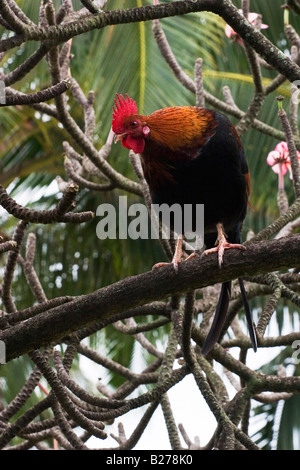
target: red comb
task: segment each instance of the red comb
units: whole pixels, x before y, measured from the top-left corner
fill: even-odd
[[[117,99],[114,100],[115,106],[113,109],[113,113],[112,128],[113,132],[118,133],[122,133],[123,131],[124,117],[130,116],[138,113],[138,109],[136,103],[133,99],[129,98],[128,94],[125,95],[126,99],[121,95],[116,94]]]

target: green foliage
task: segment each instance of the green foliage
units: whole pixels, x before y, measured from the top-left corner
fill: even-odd
[[[177,81],[161,56],[151,32],[152,23],[146,22],[144,30],[137,24],[112,26],[74,38],[72,42],[71,72],[86,94],[91,90],[95,91],[95,109],[97,125],[95,139],[98,149],[105,142],[110,129],[112,108],[115,93],[127,93],[142,105],[141,113],[148,114],[159,108],[174,105],[194,104],[194,96]],[[147,240],[99,240],[96,236],[97,217],[91,222],[78,226],[31,226],[37,237],[37,253],[35,267],[46,294],[50,298],[62,295],[78,295],[89,292],[127,276],[147,270],[164,256],[160,246]],[[24,203],[51,208],[56,198],[56,186],[50,193],[46,191],[57,174],[65,178],[62,143],[68,137],[53,118],[47,118],[29,108],[0,108],[0,183],[13,189],[13,195]],[[246,110],[253,94],[253,85],[248,64],[242,47],[224,36],[225,22],[215,15],[206,12],[162,20],[161,24],[180,65],[189,76],[193,77],[195,60],[199,57],[204,59],[203,74],[205,88],[219,98],[223,100],[222,89],[224,85],[229,85],[233,97],[240,109]],[[245,231],[251,227],[256,232],[277,216],[276,192],[277,188],[277,177],[266,163],[266,157],[276,144],[276,140],[250,129],[242,139],[252,176],[252,188],[251,201],[254,211],[250,211],[245,224]],[[260,12],[269,29],[263,33],[283,50],[288,46],[283,34],[283,15],[279,14],[282,0],[267,2],[252,0],[251,11]],[[278,448],[285,449],[293,448],[293,436],[299,429],[299,398],[295,396],[284,404],[278,438]],[[109,343],[104,354],[129,367],[135,350],[132,337],[121,338],[114,329],[109,328]],[[47,62],[44,58],[33,71],[17,84],[17,88],[27,93],[50,86]],[[265,419],[255,439],[268,449],[273,436],[276,404],[258,406],[255,412]],[[119,192],[95,194],[82,189],[77,200],[79,210],[95,210],[103,202],[117,203]],[[16,384],[16,390],[3,390],[7,400],[19,390],[27,372],[28,363],[18,360],[5,370],[10,383]],[[0,65],[7,74],[33,53],[38,45],[31,41],[17,55],[14,51],[5,55]],[[134,179],[134,175],[126,151],[116,146],[110,156],[110,163],[121,173]],[[277,114],[276,93],[272,93],[267,99],[259,116],[260,120],[279,129],[280,125]],[[20,274],[14,285],[17,306],[22,309],[33,303],[32,295]],[[18,3],[30,18],[37,21],[39,2],[24,0]],[[83,125],[83,115],[78,103],[68,94],[72,113],[78,124]],[[11,221],[6,219],[1,224],[1,231],[12,233]],[[124,1],[114,0],[108,3],[111,9],[124,8]],[[264,79],[268,81],[276,76],[275,71],[263,70]],[[112,373],[111,385],[116,388],[120,383]],[[127,0],[126,7],[136,7],[136,0]],[[102,333],[93,337],[93,341],[101,343]],[[292,185],[287,181],[289,196],[293,195]],[[292,14],[292,23],[299,23],[299,17]],[[289,95],[289,88],[285,85],[281,93]],[[162,328],[161,339],[169,328]],[[240,6],[240,1],[235,1],[236,6]],[[280,361],[282,357],[278,356],[275,361]],[[45,196],[37,199],[37,194]],[[58,0],[53,5],[60,5]]]
[[[253,410],[255,418],[255,424],[258,429],[251,437],[263,450],[295,450],[299,449],[299,396],[295,395],[289,398],[271,403],[263,403],[255,406]],[[291,359],[294,352],[289,346],[283,350],[271,360],[259,369],[260,373],[276,375],[283,364],[290,375],[299,376],[300,370],[299,364],[295,364]],[[285,323],[289,322],[286,316],[285,317]]]

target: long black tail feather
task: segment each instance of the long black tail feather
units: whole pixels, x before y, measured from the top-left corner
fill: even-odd
[[[222,284],[221,291],[213,322],[209,332],[205,340],[204,344],[202,348],[202,354],[207,355],[219,339],[225,321],[231,295],[231,281],[227,281]],[[247,297],[244,285],[242,278],[239,278],[239,283],[247,322],[249,331],[249,334],[254,352],[258,351],[257,350],[257,340],[252,318],[252,316]]]
[[[222,285],[218,303],[212,325],[202,348],[202,354],[207,355],[219,339],[222,329],[224,325],[231,295],[231,281],[225,281]],[[238,279],[243,302],[243,303],[251,341],[254,352],[257,352],[257,341],[256,334],[253,323],[252,317],[242,277]],[[241,243],[241,223],[238,223],[234,231],[228,234],[228,241],[231,243]],[[206,236],[205,243],[208,248],[213,246],[213,241],[214,237],[212,234],[210,237]]]
[[[254,352],[258,351],[257,350],[257,340],[256,333],[254,328],[252,316],[247,297],[242,277],[237,280],[239,281],[240,289],[244,306],[245,313],[249,331],[249,334]]]
[[[204,344],[202,348],[202,354],[205,355],[209,353],[218,340],[223,326],[225,321],[231,295],[231,281],[227,281],[222,284],[221,291],[213,322],[209,332],[205,340]]]

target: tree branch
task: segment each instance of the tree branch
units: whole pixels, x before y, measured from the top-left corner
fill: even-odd
[[[274,240],[247,245],[247,250],[242,252],[238,251],[227,253],[221,271],[218,267],[216,257],[212,256],[200,260],[196,259],[180,265],[177,275],[171,265],[165,268],[130,277],[45,312],[39,314],[25,322],[5,330],[1,333],[0,338],[6,345],[7,361],[12,359],[31,350],[44,346],[52,342],[57,342],[69,334],[94,322],[107,319],[113,315],[154,300],[158,300],[176,293],[181,293],[239,277],[258,274],[299,266],[300,262],[299,242],[300,236],[295,235],[278,240]]]
[[[109,25],[125,24],[169,17],[195,12],[206,11],[210,11],[220,16],[235,30],[237,34],[270,64],[292,82],[300,79],[300,69],[292,60],[262,35],[260,31],[253,27],[248,21],[229,0],[197,0],[192,2],[187,1],[179,1],[151,6],[101,12],[85,19],[68,23],[62,25],[45,27],[35,27],[26,25],[20,21],[16,22],[17,29],[22,29],[22,34],[17,34],[13,37],[0,41],[0,52],[4,51],[21,44],[26,40],[40,41],[47,40],[52,40],[58,44],[66,41],[76,36],[95,29],[100,29]],[[4,5],[0,7],[0,14],[4,10]]]

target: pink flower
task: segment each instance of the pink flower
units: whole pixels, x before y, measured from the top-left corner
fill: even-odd
[[[241,44],[242,44],[242,40],[241,39],[235,31],[227,24],[225,28],[225,33],[228,38],[231,38],[232,36]],[[257,19],[260,16],[256,13],[253,12],[248,14],[248,21],[254,26]],[[261,29],[267,29],[269,26],[265,24],[261,24]],[[242,14],[242,10],[238,10],[241,12]]]
[[[271,166],[273,171],[277,174],[279,174],[280,170],[284,176],[290,168],[290,161],[287,143],[285,142],[280,142],[280,143],[276,145],[275,149],[269,153],[267,159],[267,163]]]
[[[268,154],[267,161],[268,165],[270,165],[275,173],[278,174],[279,180],[279,189],[283,189],[283,177],[289,170],[290,178],[292,180],[291,166],[289,152],[287,143],[283,141],[276,145],[275,149]],[[300,152],[297,151],[298,160],[300,160]]]

